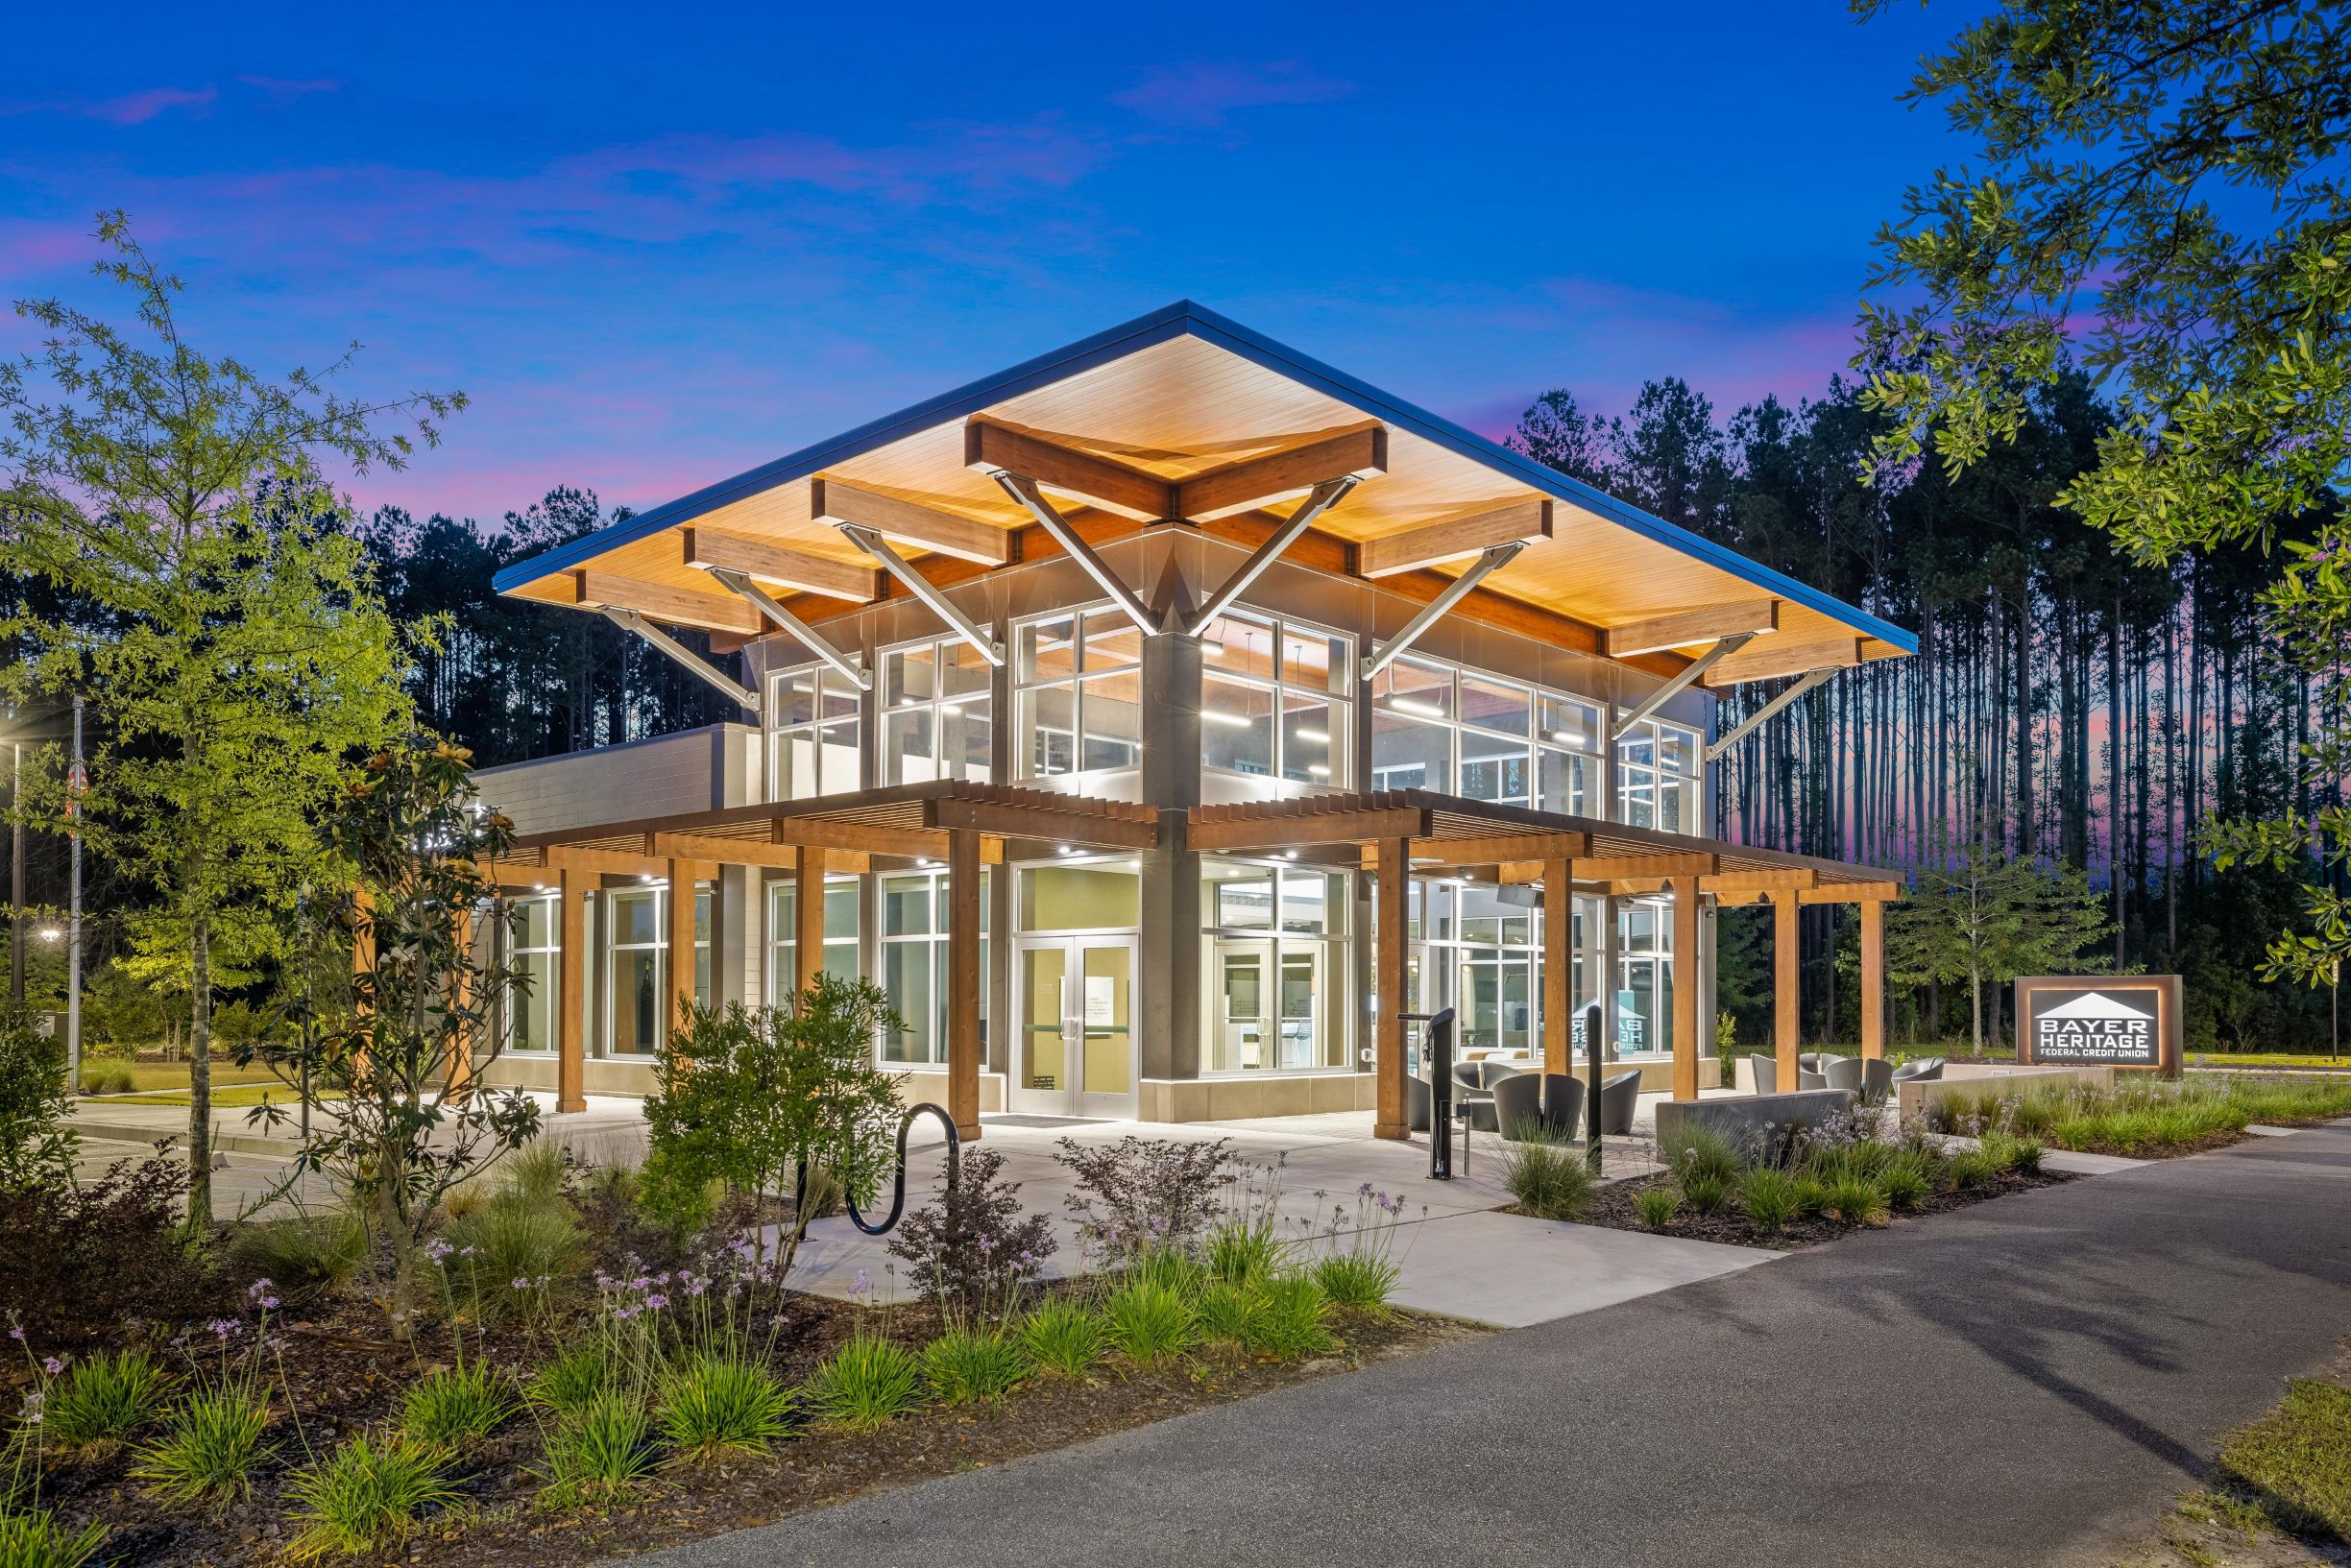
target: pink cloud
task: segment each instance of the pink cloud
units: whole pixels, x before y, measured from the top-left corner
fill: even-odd
[[[1348,84],[1321,77],[1285,61],[1255,66],[1231,63],[1197,62],[1151,70],[1135,86],[1112,95],[1109,101],[1152,119],[1201,126],[1221,126],[1231,111],[1244,109],[1328,102],[1351,91]]]
[[[89,106],[83,111],[91,116],[121,125],[139,125],[174,109],[200,109],[209,107],[217,97],[217,89],[209,85],[194,90],[172,87],[157,87],[102,101]]]

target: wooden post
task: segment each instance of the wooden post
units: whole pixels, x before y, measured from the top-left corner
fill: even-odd
[[[1673,964],[1674,997],[1672,1010],[1673,1049],[1672,1083],[1675,1101],[1692,1101],[1699,1098],[1699,923],[1700,905],[1699,879],[1692,874],[1669,879],[1673,903]]]
[[[1859,905],[1860,1055],[1865,1059],[1882,1058],[1885,1007],[1883,977],[1884,933],[1884,905],[1880,900],[1863,900]]]
[[[454,1003],[461,1016],[472,1009],[476,996],[470,963],[474,936],[473,911],[470,908],[458,913],[456,946],[459,969],[454,978]],[[461,1100],[470,1089],[474,1073],[473,1056],[478,1034],[476,1026],[464,1024],[453,1047],[444,1092],[445,1100]],[[487,1026],[496,1027],[496,1021],[484,1021]]]
[[[1408,915],[1409,839],[1385,837],[1377,842],[1373,898],[1375,935],[1375,987],[1379,1011],[1374,1023],[1375,1053],[1375,1137],[1402,1140],[1410,1136],[1406,1085],[1404,1024],[1398,1015],[1409,1004],[1406,993],[1406,930]]]
[[[798,852],[798,866],[795,876],[795,952],[793,1002],[795,1009],[823,965],[825,850],[816,846],[802,846]]]
[[[686,1007],[694,998],[695,912],[699,863],[672,857],[667,863],[668,886],[667,904],[666,961],[667,970],[663,1025],[663,1047],[666,1050],[670,1035],[683,1026]]]
[[[1777,890],[1771,894],[1774,909],[1774,982],[1776,1071],[1777,1088],[1781,1093],[1795,1092],[1799,1086],[1799,1036],[1800,1001],[1798,905],[1795,890]]]
[[[584,1009],[586,975],[590,958],[587,949],[585,900],[589,875],[565,868],[558,871],[560,913],[559,999],[557,1028],[558,1061],[557,1112],[566,1113],[584,1111]]]
[[[1572,1050],[1574,942],[1571,864],[1566,858],[1555,858],[1543,862],[1543,1072],[1547,1074],[1572,1074]]]
[[[980,1139],[981,1008],[981,844],[978,831],[953,828],[948,838],[948,1112],[965,1140]]]
[[[352,930],[352,973],[354,983],[354,1013],[362,1019],[374,1011],[372,995],[361,993],[356,983],[362,975],[370,975],[376,964],[376,936],[372,900],[365,887],[355,887],[353,891],[354,920]],[[367,1057],[364,1045],[354,1066],[364,1066]]]

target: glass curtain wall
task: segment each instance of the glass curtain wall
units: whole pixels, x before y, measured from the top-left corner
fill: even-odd
[[[862,974],[860,947],[860,880],[853,874],[826,877],[824,953],[821,968],[827,973],[852,980]],[[786,1004],[795,998],[796,952],[796,885],[788,879],[767,883],[767,958],[765,997],[770,1004]]]
[[[1536,910],[1504,903],[1499,887],[1414,878],[1408,901],[1408,973],[1414,1001],[1410,1011],[1434,1012],[1449,1006],[1457,1010],[1456,1040],[1459,1050],[1506,1055],[1530,1054],[1540,1048],[1539,1021],[1536,1007],[1541,966],[1540,935]]]
[[[858,736],[859,689],[830,666],[813,664],[777,674],[770,682],[770,791],[775,801],[795,800],[853,791],[860,787]]]
[[[991,667],[967,642],[951,639],[888,651],[882,656],[881,783],[886,785],[954,779],[985,783],[991,776]]]
[[[885,876],[880,881],[882,984],[904,1026],[885,1032],[880,1058],[885,1066],[944,1064],[948,1059],[948,954],[949,883],[945,871]],[[988,872],[982,872],[981,899],[981,974],[988,974],[989,926]],[[987,1033],[987,986],[981,987],[982,1038]]]
[[[1631,726],[1617,743],[1618,819],[1628,825],[1689,833],[1703,833],[1703,740],[1698,732],[1677,725],[1652,720]]]
[[[1212,860],[1203,863],[1202,902],[1206,1046],[1201,1066],[1204,1073],[1334,1071],[1350,1067],[1351,977],[1347,949],[1350,880],[1345,873]]]
[[[1239,611],[1220,617],[1202,629],[1201,745],[1205,769],[1315,786],[1345,786],[1351,749],[1351,674],[1349,645],[1344,638]]]
[[[1586,816],[1597,815],[1603,714],[1597,704],[1407,656],[1392,663],[1372,681],[1372,788],[1426,788],[1477,799]]]
[[[559,896],[548,896],[517,901],[509,909],[507,933],[508,963],[519,972],[521,980],[507,993],[507,1050],[521,1052],[553,1052],[557,1048],[556,1010],[559,1004],[561,940]]]
[[[668,888],[649,886],[606,893],[604,928],[608,956],[604,1019],[605,1054],[616,1056],[652,1056],[663,1042],[664,1001],[667,980],[666,921]],[[693,993],[698,1003],[710,999],[712,895],[707,889],[696,888]]]
[[[1115,610],[1098,609],[1023,624],[1015,631],[1015,748],[1019,777],[1033,778],[1130,769],[1140,765],[1142,635],[1129,618]]]

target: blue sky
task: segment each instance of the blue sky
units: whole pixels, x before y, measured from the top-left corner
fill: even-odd
[[[1969,10],[1903,8],[1864,27],[1834,2],[1637,8],[909,7],[357,9],[323,18],[320,8],[41,7],[14,27],[17,63],[0,89],[0,292],[104,301],[86,272],[92,213],[122,206],[153,252],[187,278],[192,334],[264,370],[322,362],[360,339],[353,391],[463,388],[474,404],[409,472],[359,481],[357,498],[490,519],[565,482],[641,508],[1186,295],[1428,407],[1498,436],[1532,397],[1558,384],[1612,412],[1649,376],[1682,374],[1725,409],[1768,391],[1811,393],[1845,360],[1870,237],[1908,182],[1955,156],[1937,112],[1896,104],[1917,57],[1959,29]]]

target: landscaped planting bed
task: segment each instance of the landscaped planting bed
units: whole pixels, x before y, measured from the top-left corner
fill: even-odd
[[[2135,1158],[2175,1157],[2225,1146],[2244,1139],[2247,1126],[2309,1124],[2351,1115],[2351,1082],[2266,1077],[2220,1077],[2179,1082],[2125,1078],[2105,1091],[2083,1085],[2027,1090],[1989,1085],[1977,1092],[1945,1098],[1929,1108],[1929,1124],[1941,1132],[1971,1134],[1990,1130],[2042,1140],[2052,1147]]]
[[[1888,1137],[1880,1115],[1872,1111],[1814,1127],[1776,1132],[1754,1146],[1740,1146],[1713,1129],[1693,1127],[1661,1152],[1665,1171],[1603,1185],[1586,1168],[1584,1152],[1574,1144],[1533,1139],[1506,1145],[1514,1213],[1742,1245],[1792,1250],[1912,1217],[1929,1216],[2069,1178],[2042,1168],[2042,1146],[2032,1139],[1993,1131],[1972,1148],[1947,1149],[1943,1139],[1914,1125]]]
[[[136,1216],[106,1210],[103,1250],[134,1264],[140,1316],[15,1313],[5,1378],[16,1412],[0,1502],[0,1560],[14,1568],[323,1560],[533,1563],[585,1561],[770,1520],[842,1497],[990,1463],[1455,1340],[1483,1330],[1388,1307],[1397,1202],[1368,1193],[1311,1226],[1276,1220],[1279,1169],[1246,1166],[1221,1146],[1134,1140],[1065,1150],[1089,1272],[1048,1288],[1035,1280],[1054,1242],[1042,1216],[1025,1213],[993,1150],[965,1149],[957,1186],[906,1218],[883,1283],[912,1288],[912,1299],[884,1306],[868,1273],[844,1303],[788,1290],[790,1209],[735,1198],[690,1231],[661,1224],[634,1169],[589,1170],[553,1145],[534,1145],[440,1213],[419,1264],[427,1287],[412,1311],[387,1310],[384,1251],[353,1210],[223,1227],[206,1249],[171,1234],[172,1166],[149,1166]]]

